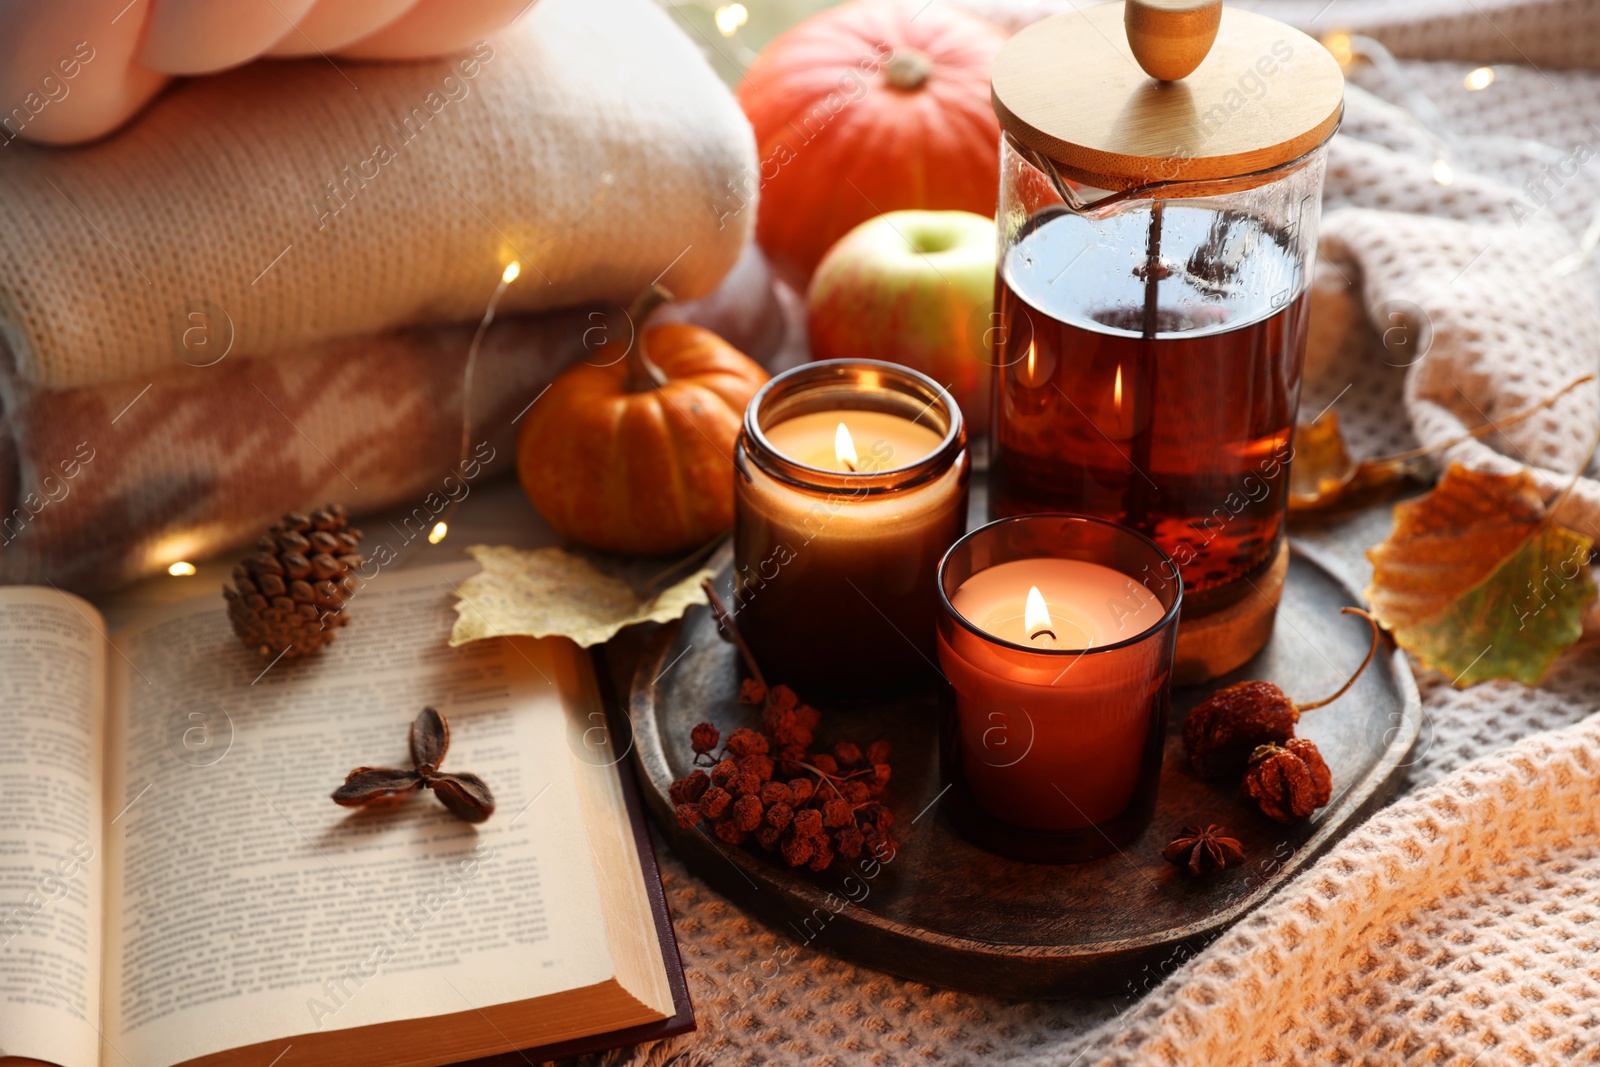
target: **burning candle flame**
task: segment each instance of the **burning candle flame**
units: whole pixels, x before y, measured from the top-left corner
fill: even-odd
[[[1037,382],[1036,363],[1036,348],[1034,343],[1030,342],[1027,357],[1027,379],[1030,384]]]
[[[1122,366],[1119,364],[1116,370],[1113,393],[1114,405],[1119,414],[1122,408],[1123,384],[1122,377]]]
[[[852,437],[845,424],[841,422],[837,427],[835,444],[836,448],[836,456],[839,462],[845,469],[852,471],[857,470],[858,458]]]
[[[1024,629],[1030,642],[1047,647],[1054,647],[1056,640],[1052,622],[1044,599],[1037,586],[1031,586],[1026,598],[1024,616]]]

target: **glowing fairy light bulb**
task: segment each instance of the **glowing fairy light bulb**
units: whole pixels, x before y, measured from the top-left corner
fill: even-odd
[[[1322,42],[1342,68],[1347,68],[1353,63],[1355,56],[1353,45],[1350,35],[1344,32],[1336,32],[1326,36]]]
[[[727,38],[733,36],[737,30],[748,22],[749,14],[748,9],[741,3],[732,3],[720,6],[714,12],[715,23],[720,33]]]

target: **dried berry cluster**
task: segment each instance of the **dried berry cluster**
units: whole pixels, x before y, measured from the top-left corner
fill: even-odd
[[[792,688],[746,679],[741,689],[740,703],[762,708],[762,728],[733,730],[716,752],[721,736],[713,725],[701,722],[690,734],[697,768],[671,785],[669,794],[681,825],[688,829],[705,819],[719,838],[735,846],[752,840],[766,850],[779,852],[790,866],[824,870],[838,857],[855,860],[864,850],[881,860],[891,858],[897,846],[889,832],[893,814],[876,800],[890,780],[889,743],[878,740],[863,750],[852,742],[839,742],[826,751],[813,751],[814,733],[820,717],[816,709],[799,701]]]

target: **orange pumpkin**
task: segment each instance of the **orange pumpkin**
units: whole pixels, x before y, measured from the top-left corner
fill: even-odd
[[[701,545],[730,527],[733,519],[732,452],[746,405],[767,378],[765,370],[710,331],[680,322],[647,327],[648,316],[671,296],[655,285],[629,311],[634,335],[606,341],[597,352],[560,375],[527,414],[518,440],[517,467],[524,491],[535,508],[560,534],[597,549],[631,553],[666,553]]]
[[[763,248],[789,280],[802,287],[830,245],[867,218],[898,209],[964,210],[992,218],[996,211],[999,128],[990,103],[989,71],[1006,34],[991,22],[935,0],[858,0],[817,14],[773,41],[750,65],[738,90],[739,100],[754,129],[760,162],[757,236]]]

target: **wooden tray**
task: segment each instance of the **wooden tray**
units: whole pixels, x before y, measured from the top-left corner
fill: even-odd
[[[1307,714],[1299,732],[1317,742],[1334,773],[1334,800],[1311,819],[1287,828],[1271,821],[1238,797],[1236,783],[1202,783],[1186,767],[1179,731],[1187,710],[1216,687],[1245,678],[1273,679],[1298,700],[1316,699],[1335,689],[1364,654],[1371,635],[1363,620],[1338,615],[1339,607],[1360,602],[1348,588],[1296,549],[1272,641],[1240,670],[1205,686],[1175,690],[1157,811],[1146,834],[1118,855],[1074,866],[1036,865],[999,858],[968,843],[941,816],[937,737],[944,696],[936,691],[868,708],[824,705],[819,740],[892,741],[894,777],[884,797],[894,810],[900,854],[877,869],[839,862],[822,874],[791,870],[758,849],[729,847],[702,829],[683,830],[666,795],[670,782],[691,769],[688,733],[701,720],[727,730],[756,723],[756,713],[736,703],[739,669],[735,650],[719,638],[707,609],[698,608],[662,633],[637,668],[631,695],[634,752],[649,809],[684,861],[720,892],[791,938],[861,964],[937,986],[1020,998],[1135,992],[1154,984],[1201,944],[1237,921],[1393,794],[1405,773],[1420,723],[1420,700],[1404,656],[1388,645],[1349,694],[1334,704]],[[1205,879],[1189,878],[1161,858],[1160,851],[1184,824],[1222,823],[1246,846],[1248,864]]]

